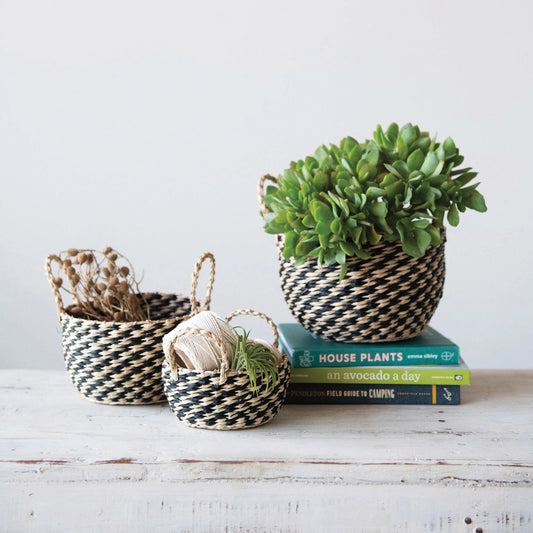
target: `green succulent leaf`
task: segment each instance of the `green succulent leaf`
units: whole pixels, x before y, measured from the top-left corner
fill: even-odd
[[[392,198],[397,195],[401,194],[404,190],[404,185],[403,181],[399,180],[385,187],[385,192],[388,199]]]
[[[431,245],[433,246],[437,246],[441,244],[442,243],[442,239],[440,231],[434,226],[430,225],[426,228],[426,232],[430,235],[431,241]]]
[[[353,173],[352,167],[351,166],[349,162],[344,158],[342,158],[341,161],[342,164],[349,173]]]
[[[313,204],[311,207],[311,212],[313,216],[317,222],[323,222],[329,224],[332,222],[335,217],[330,207],[321,201],[316,200],[312,202]]]
[[[385,218],[387,214],[388,211],[386,203],[383,201],[379,201],[381,202],[375,202],[370,204],[368,210],[375,216],[379,218]]]
[[[319,236],[319,242],[322,249],[326,250],[328,247],[330,241],[329,236],[330,235],[329,232],[327,233],[320,233]]]
[[[397,178],[402,179],[403,177],[401,173],[392,165],[388,164],[385,164],[384,167],[389,171],[390,175],[391,175]]]
[[[324,236],[328,236],[331,232],[331,223],[323,222],[319,222],[316,226],[316,230],[318,234]]]
[[[383,235],[382,234],[377,232],[374,226],[370,226],[366,228],[365,229],[366,237],[368,241],[371,245],[374,245],[378,243],[381,239]]]
[[[318,264],[340,265],[342,275],[346,275],[346,258],[355,256],[364,259],[372,255],[372,246],[384,239],[388,242],[400,241],[404,252],[417,258],[423,255],[429,246],[438,246],[442,241],[442,231],[446,223],[455,226],[459,224],[460,214],[469,210],[485,212],[487,208],[484,197],[478,190],[479,183],[471,183],[478,174],[468,167],[460,168],[464,159],[450,136],[440,143],[418,127],[409,123],[400,128],[393,122],[386,130],[378,125],[372,138],[361,142],[347,135],[338,146],[334,144],[318,146],[313,155],[292,162],[279,178],[277,185],[268,185],[263,199],[268,212],[262,216],[266,233],[285,235],[284,258],[294,258],[296,264],[301,264],[311,257],[316,257]]]
[[[433,152],[428,152],[422,165],[420,168],[421,172],[428,176],[432,175],[437,168],[439,161],[435,153]]]
[[[429,233],[423,229],[414,228],[414,232],[415,236],[420,255],[421,256],[423,255],[428,247],[431,243],[431,237]]]
[[[374,133],[374,138],[379,147],[381,147],[389,151],[394,148],[394,141],[391,141],[389,137],[383,132],[381,125],[378,125],[376,130]]]
[[[421,229],[426,229],[429,225],[430,224],[429,220],[425,219],[421,219],[417,220],[414,220],[413,223],[413,227]]]
[[[315,228],[316,224],[314,219],[310,214],[306,214],[308,215],[305,215],[302,221],[303,225],[308,228]]]
[[[357,144],[349,151],[348,156],[348,160],[350,164],[351,168],[356,168],[358,163],[360,160],[362,156],[363,152],[363,148],[358,144]]]
[[[477,176],[477,172],[464,172],[466,173],[462,174],[453,180],[453,182],[461,187],[466,186],[473,179]]]
[[[451,226],[457,226],[459,223],[459,215],[457,207],[454,203],[452,205],[449,210],[447,215],[447,219]]]
[[[486,212],[487,208],[484,197],[476,190],[471,190],[464,200],[465,200],[465,206],[479,212]]]
[[[347,264],[346,262],[341,264],[341,270],[340,274],[339,281],[342,281],[346,275],[347,271]]]
[[[329,153],[327,149],[324,145],[323,145],[317,148],[314,154],[315,158],[318,162],[320,167],[323,163],[326,158],[329,157]]]
[[[346,256],[345,252],[341,249],[337,251],[335,257],[336,263],[337,263],[341,265],[345,264],[346,260]]]
[[[358,143],[355,139],[349,136],[346,136],[340,143],[340,149],[345,151],[347,153],[351,151]]]
[[[381,197],[385,195],[386,191],[383,189],[376,187],[370,187],[367,189],[366,196],[369,201],[371,201]]]
[[[455,156],[457,153],[457,149],[453,140],[451,137],[447,137],[444,142],[442,146],[444,150],[446,158],[448,159]]]
[[[305,158],[305,168],[310,172],[311,172],[319,166],[319,163],[314,157],[308,156]]]
[[[380,157],[380,153],[379,149],[377,145],[374,141],[367,141],[366,150],[363,157],[372,165],[377,165],[379,161]]]
[[[410,171],[405,161],[397,160],[392,165],[394,169],[398,171],[401,177],[401,178],[406,179],[410,176]]]
[[[409,152],[409,148],[408,144],[403,141],[401,137],[400,138],[397,144],[397,154],[400,160],[406,160],[408,156]]]
[[[408,158],[406,163],[410,173],[415,170],[420,170],[420,169],[424,162],[425,158],[424,152],[419,148],[410,154]]]
[[[299,257],[307,257],[310,253],[312,251],[315,249],[316,243],[314,240],[310,241],[301,240],[296,244],[295,249],[295,255]]]
[[[399,132],[399,128],[397,124],[395,123],[391,123],[389,127],[387,129],[386,134],[389,139],[393,145],[396,143],[398,136]]]
[[[356,246],[352,243],[348,241],[340,241],[339,245],[342,251],[348,256],[352,256],[355,254],[356,250]]]
[[[342,227],[342,222],[341,218],[336,218],[331,222],[330,227],[331,231],[336,235],[340,235]]]
[[[412,125],[413,124],[408,123],[401,128],[399,134],[401,139],[406,145],[410,145],[412,143],[416,140],[418,136],[416,130]]]
[[[324,262],[329,266],[330,266],[334,265],[337,261],[336,262],[336,257],[337,253],[335,249],[329,248],[326,252],[324,256]]]
[[[421,149],[425,155],[427,153],[430,147],[431,143],[431,140],[427,135],[423,137],[420,137],[412,143],[410,147],[411,151],[413,151],[417,149]]]
[[[357,248],[356,251],[356,256],[360,258],[361,259],[366,260],[370,258],[371,256],[371,254],[367,251],[361,248]]]
[[[329,185],[329,178],[327,174],[322,171],[318,171],[315,176],[313,180],[313,182],[314,190],[319,191],[326,191]]]
[[[283,252],[283,258],[288,259],[295,254],[295,249],[298,239],[298,234],[292,230],[286,233],[285,240],[285,246]]]
[[[368,163],[364,165],[358,170],[359,178],[360,182],[367,181],[367,180],[372,179],[377,175],[377,171],[376,166],[370,163]]]

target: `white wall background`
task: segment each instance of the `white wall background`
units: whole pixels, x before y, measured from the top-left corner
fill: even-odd
[[[136,2],[0,0],[0,173],[2,181],[0,289],[2,296],[0,367],[63,368],[55,304],[43,270],[45,255],[71,247],[103,248],[108,243],[127,255],[144,274],[143,289],[188,293],[192,266],[202,251],[213,251],[218,262],[212,308],[222,314],[243,306],[264,311],[278,321],[291,320],[279,287],[274,239],[263,232],[256,199],[256,181],[262,173],[279,174],[291,161],[312,153],[319,144],[339,141],[343,137],[369,138],[377,124],[413,122],[443,139],[450,134],[465,156],[465,163],[478,171],[489,212],[465,214],[459,227],[448,231],[446,291],[432,324],[459,344],[470,367],[533,367],[531,341],[532,305],[531,155],[532,85],[532,4],[528,0],[480,1],[279,1]]]

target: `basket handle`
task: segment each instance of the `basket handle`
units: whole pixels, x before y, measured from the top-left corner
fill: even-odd
[[[202,328],[186,327],[182,329],[174,336],[169,344],[169,353],[166,358],[172,373],[177,378],[180,367],[176,360],[177,355],[174,349],[174,344],[178,338],[188,334],[196,334],[207,338],[216,344],[220,348],[222,353],[227,357],[221,361],[219,384],[221,385],[226,383],[228,367],[226,360],[231,360],[232,355],[228,350],[226,343],[220,338],[211,332]]]
[[[275,349],[279,349],[279,344],[278,339],[279,335],[277,327],[273,320],[265,314],[255,311],[251,309],[241,309],[233,312],[226,316],[225,321],[229,322],[233,317],[243,315],[249,315],[257,317],[265,320],[271,327],[273,331],[274,337],[274,341],[272,345]]]
[[[58,313],[61,317],[61,314],[65,313],[65,310],[61,295],[59,288],[55,283],[55,279],[52,272],[52,262],[56,261],[60,266],[62,263],[61,259],[56,255],[50,255],[46,258],[45,267],[46,275],[53,292],[57,307],[58,307]]]
[[[215,270],[215,260],[213,254],[206,252],[201,255],[195,265],[192,276],[192,280],[190,296],[191,304],[191,316],[196,314],[200,311],[209,309],[214,280]],[[198,310],[196,295],[196,291],[198,284],[198,279],[202,266],[206,259],[210,259],[211,265],[207,285],[205,299]]]
[[[276,178],[268,174],[267,174],[260,177],[258,184],[258,196],[260,207],[261,212],[264,216],[269,213],[264,201],[264,193],[265,181],[270,181],[277,185],[278,182]]]

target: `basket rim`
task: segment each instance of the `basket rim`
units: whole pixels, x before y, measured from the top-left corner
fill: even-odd
[[[213,377],[220,376],[222,370],[211,370],[205,371],[185,368],[180,366],[178,369],[178,373],[201,377]],[[225,372],[227,376],[237,376],[248,375],[246,370],[239,370],[229,369]],[[282,354],[282,358],[277,365],[278,369],[290,366],[289,358],[286,354]],[[174,379],[170,365],[166,357],[165,358],[162,364],[168,366],[170,373],[172,379]]]
[[[424,254],[419,257],[413,257],[403,251],[403,246],[400,240],[387,241],[382,239],[377,243],[366,248],[369,253],[375,252],[377,255],[372,255],[367,259],[362,259],[356,256],[352,256],[346,257],[347,264],[351,264],[356,263],[360,264],[369,263],[373,260],[378,259],[381,252],[396,252],[402,259],[413,260],[422,262],[428,259],[430,250],[440,250],[444,253],[447,240],[447,232],[446,228],[439,228],[442,240],[439,245],[430,245]],[[276,234],[276,247],[278,251],[278,262],[289,262],[294,268],[298,269],[304,267],[321,270],[330,269],[341,270],[341,265],[336,263],[332,265],[323,264],[322,267],[318,266],[316,257],[310,257],[303,263],[299,265],[295,265],[295,257],[284,258],[282,254],[285,240],[285,234]]]
[[[68,306],[59,313],[60,318],[66,317],[67,318],[80,321],[89,324],[96,324],[119,325],[124,327],[142,324],[150,324],[163,323],[172,320],[178,319],[183,320],[188,317],[191,313],[181,316],[174,316],[162,319],[155,319],[136,321],[125,321],[103,320],[86,319],[86,318],[77,317],[67,312]],[[150,296],[173,296],[182,298],[190,301],[190,296],[185,295],[178,293],[163,293],[155,291],[156,292],[145,292],[137,293],[137,295]]]

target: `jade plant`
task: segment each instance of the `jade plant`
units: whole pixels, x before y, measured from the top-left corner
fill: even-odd
[[[284,235],[283,257],[287,259],[293,257],[297,266],[316,256],[319,266],[341,264],[341,277],[345,276],[347,258],[355,256],[365,260],[371,257],[372,247],[381,241],[400,242],[405,253],[414,257],[421,257],[431,245],[436,246],[442,242],[445,219],[452,227],[459,224],[459,213],[471,209],[482,212],[487,210],[484,198],[477,188],[480,183],[470,183],[478,175],[469,168],[458,168],[464,161],[451,137],[439,143],[427,133],[409,123],[400,128],[393,122],[385,132],[379,124],[372,139],[361,143],[351,137],[344,138],[339,145],[319,146],[314,155],[292,163],[277,180],[277,185],[269,185],[265,191],[264,202],[268,213],[264,214],[265,229],[267,233]]]

